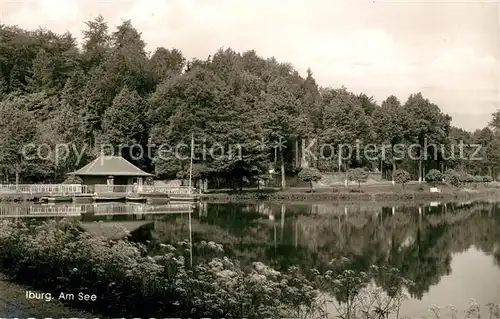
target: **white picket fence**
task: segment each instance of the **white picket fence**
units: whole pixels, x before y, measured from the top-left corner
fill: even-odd
[[[176,187],[166,186],[142,185],[110,185],[100,184],[89,187],[87,185],[73,184],[0,184],[0,194],[51,194],[66,195],[87,194],[91,193],[91,188],[93,188],[93,193],[156,193],[182,195],[195,193],[195,189],[187,186],[180,186]]]
[[[0,184],[0,194],[67,194],[71,195],[78,194],[84,194],[88,193],[88,188],[86,185],[74,184],[10,184]]]
[[[36,205],[10,204],[0,205],[0,218],[5,217],[25,217],[29,218],[36,217],[76,217],[86,213],[91,213],[95,215],[124,215],[151,214],[188,213],[194,209],[191,203],[177,204],[153,205],[139,204],[135,205],[122,203],[103,203],[101,204],[92,204],[76,205],[72,204],[52,205]]]
[[[94,185],[94,192],[99,194],[104,193],[129,193],[134,192],[134,185],[116,185],[96,184],[98,185]]]
[[[94,186],[95,193],[142,193],[140,194],[149,193],[173,194],[177,195],[194,194],[196,189],[192,188],[191,189],[187,186],[172,187],[168,186],[142,185],[105,185],[99,184]]]
[[[91,212],[95,215],[118,215],[141,214],[155,214],[178,213],[187,213],[193,209],[193,204],[180,204],[151,205],[141,204],[134,205],[128,204],[110,203],[106,204],[105,203],[97,205],[88,205],[85,209],[85,213]]]
[[[29,205],[9,204],[4,205],[0,205],[0,217],[61,217],[80,216],[82,212],[82,207],[74,205],[73,206],[67,205]]]

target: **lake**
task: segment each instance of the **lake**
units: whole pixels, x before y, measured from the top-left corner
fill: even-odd
[[[406,203],[386,205],[375,203],[366,203],[345,205],[318,203],[289,203],[227,204],[203,203],[194,205],[190,215],[191,204],[161,205],[154,206],[142,204],[108,203],[85,205],[61,204],[51,205],[0,204],[0,216],[16,215],[33,217],[47,215],[57,218],[67,215],[82,222],[89,231],[105,233],[106,225],[117,225],[131,230],[131,239],[145,243],[152,252],[162,243],[172,243],[191,238],[194,242],[211,241],[221,244],[229,255],[240,260],[243,266],[250,268],[253,261],[260,261],[281,271],[293,265],[305,269],[325,270],[332,259],[348,258],[347,268],[366,271],[372,265],[398,268],[403,276],[415,283],[409,292],[411,298],[403,304],[401,314],[416,317],[430,316],[428,309],[434,304],[444,307],[453,304],[460,310],[464,310],[472,297],[481,305],[491,302],[500,303],[500,202],[480,202],[430,203],[418,206]],[[193,260],[197,258],[194,251]]]

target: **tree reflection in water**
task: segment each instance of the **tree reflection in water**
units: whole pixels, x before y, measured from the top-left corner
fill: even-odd
[[[243,266],[250,267],[252,261],[260,261],[281,271],[295,265],[306,272],[314,268],[323,271],[330,268],[331,259],[346,257],[348,261],[335,269],[339,273],[347,269],[367,272],[371,265],[400,269],[401,276],[414,282],[409,292],[413,298],[421,299],[431,286],[438,284],[443,276],[450,274],[452,254],[462,252],[473,246],[494,258],[496,265],[500,267],[500,211],[498,203],[479,202],[470,204],[451,203],[438,205],[434,207],[399,205],[389,207],[353,205],[347,206],[316,204],[312,205],[294,204],[205,204],[206,211],[193,215],[192,226],[193,242],[212,241],[222,244],[228,254],[240,260]],[[163,218],[157,221],[153,231],[150,249],[154,250],[159,243],[172,243],[188,238],[188,216],[178,215]],[[375,278],[378,285],[384,288],[390,287],[380,278]],[[196,263],[197,254],[196,249],[193,255]]]

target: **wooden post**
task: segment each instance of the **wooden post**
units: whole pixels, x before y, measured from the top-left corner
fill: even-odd
[[[191,186],[192,180],[192,171],[194,152],[194,135],[192,132],[191,137],[191,144],[190,161],[189,178],[189,194],[191,194],[191,190],[192,184]]]
[[[281,155],[281,161],[280,165],[281,171],[281,188],[284,189],[286,188],[286,181],[285,170],[284,159],[284,155],[283,150],[280,151]]]
[[[277,235],[276,224],[274,224],[274,246],[276,252],[277,246]]]
[[[281,216],[280,216],[281,226],[280,239],[282,243],[283,241],[284,228],[285,220],[286,207],[283,203],[281,206]]]
[[[419,231],[421,229],[422,217],[422,210],[419,206],[419,212],[418,223],[418,227]]]
[[[341,233],[341,217],[339,216],[341,216],[339,213],[338,218],[338,222],[339,236]]]
[[[18,171],[17,172],[17,168],[15,173],[16,185],[16,192],[19,192],[19,185],[20,175]]]
[[[298,246],[298,222],[296,219],[295,224],[295,248],[299,247]]]
[[[295,168],[299,168],[300,166],[299,148],[298,144],[298,140],[296,138],[295,143]]]
[[[190,251],[190,265],[192,268],[193,264],[193,250],[192,233],[192,223],[191,219],[192,207],[191,205],[189,209],[189,214],[188,219],[189,217],[189,233]]]

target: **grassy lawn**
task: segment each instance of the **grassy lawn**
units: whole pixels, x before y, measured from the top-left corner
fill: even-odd
[[[403,187],[397,184],[393,185],[389,180],[377,183],[362,183],[360,188],[356,183],[350,183],[347,188],[342,184],[327,186],[314,186],[314,193],[331,193],[335,188],[337,192],[349,192],[352,190],[356,190],[361,189],[362,193],[395,192],[403,191]],[[244,187],[242,192],[229,189],[213,189],[206,192],[208,194],[227,194],[250,193],[268,193],[270,194],[280,192],[302,193],[310,191],[310,187],[287,187],[284,191],[277,187],[261,187],[260,189],[256,187]],[[420,184],[416,181],[414,181],[404,186],[404,190],[409,192],[414,191],[428,191],[432,186],[424,182]],[[449,190],[449,191],[457,189],[444,186],[438,186],[442,191]]]
[[[269,200],[312,201],[390,201],[443,200],[469,199],[473,198],[498,196],[500,192],[500,188],[474,183],[462,187],[458,187],[442,184],[436,186],[440,191],[440,193],[431,193],[430,188],[434,186],[426,182],[419,183],[414,181],[406,184],[404,188],[399,184],[394,185],[390,182],[385,181],[378,183],[362,183],[360,188],[357,184],[349,184],[347,188],[343,184],[328,186],[315,185],[313,193],[308,187],[290,187],[283,190],[276,188],[245,188],[241,191],[235,191],[227,189],[212,190],[202,195],[202,199],[210,201]]]

